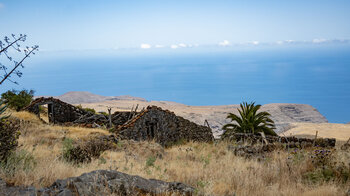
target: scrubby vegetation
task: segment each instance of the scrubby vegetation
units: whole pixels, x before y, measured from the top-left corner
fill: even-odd
[[[30,104],[34,95],[34,90],[23,90],[19,91],[15,90],[10,90],[6,92],[1,94],[1,100],[11,108],[17,111],[19,111],[26,106]]]
[[[90,146],[92,139],[109,134],[107,130],[75,127],[52,126],[44,124],[34,115],[24,112],[13,112],[12,116],[21,118],[25,121],[21,127],[22,134],[19,138],[19,146],[11,159],[11,167],[5,165],[0,168],[0,177],[13,185],[33,185],[37,187],[49,186],[56,180],[79,175],[83,173],[99,169],[110,169],[144,177],[170,181],[178,181],[194,187],[200,193],[208,195],[344,195],[348,190],[350,184],[349,173],[350,152],[338,149],[332,149],[313,148],[300,150],[277,150],[259,159],[254,158],[247,159],[241,156],[234,155],[228,146],[237,144],[226,142],[217,142],[212,144],[188,142],[168,148],[164,148],[153,142],[120,141],[113,148],[100,150],[97,156],[91,156],[91,161],[83,161],[78,164],[62,159],[62,155],[69,157],[73,149],[77,147]]]
[[[86,112],[90,112],[94,114],[96,113],[95,109],[91,108],[84,108],[80,105],[77,106],[77,107],[86,111]]]
[[[19,136],[20,132],[19,131],[19,126],[18,121],[17,121],[13,119],[9,119],[10,116],[5,114],[6,108],[7,110],[7,105],[3,104],[0,100],[0,163],[5,162],[6,162],[11,153],[14,151],[18,144],[17,140]]]

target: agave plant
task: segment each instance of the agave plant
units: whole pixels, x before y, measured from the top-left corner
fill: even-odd
[[[261,105],[255,105],[255,101],[249,104],[246,102],[244,102],[240,104],[240,109],[238,109],[239,115],[239,116],[235,114],[231,113],[228,114],[227,118],[230,118],[233,123],[230,123],[223,126],[223,128],[226,132],[225,133],[235,132],[244,133],[253,133],[264,132],[264,134],[269,135],[278,135],[273,131],[275,128],[274,122],[270,117],[271,115],[267,112],[258,112],[258,111],[261,107]]]
[[[4,102],[0,101],[0,121],[1,121],[8,118],[9,116],[10,115],[4,116],[3,115],[6,110],[8,106],[7,104],[3,104],[3,103]]]

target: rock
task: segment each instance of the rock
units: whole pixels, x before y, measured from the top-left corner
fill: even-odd
[[[0,179],[0,195],[8,196],[17,195],[23,196],[34,195],[65,196],[76,195],[86,196],[101,195],[121,195],[125,196],[144,195],[193,195],[195,190],[195,189],[182,183],[176,182],[168,182],[152,179],[147,179],[137,176],[130,175],[116,171],[108,170],[97,170],[92,172],[83,174],[78,177],[74,177],[56,181],[49,187],[40,189],[36,189],[33,187],[23,187],[9,186]]]
[[[1,178],[0,180],[0,195],[7,196],[36,196],[36,190],[34,187],[30,187],[12,186],[8,186]]]
[[[214,138],[210,127],[198,125],[183,118],[175,115],[174,113],[167,110],[162,110],[161,108],[154,106],[150,106],[145,110],[140,113],[127,123],[123,125],[116,128],[115,133],[122,139],[132,139],[137,141],[148,140],[154,140],[163,146],[170,146],[183,140],[188,141],[207,142],[211,142]]]

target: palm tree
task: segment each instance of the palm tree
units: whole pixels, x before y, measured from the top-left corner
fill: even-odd
[[[236,114],[230,113],[228,114],[227,118],[230,118],[232,122],[236,122],[234,123],[230,123],[223,126],[223,128],[226,132],[225,131],[225,135],[233,131],[235,132],[244,133],[253,133],[264,132],[264,134],[269,135],[273,135],[277,136],[277,134],[272,130],[275,129],[274,121],[270,118],[271,115],[267,112],[258,112],[258,111],[261,107],[261,105],[255,105],[255,101],[249,104],[246,102],[244,102],[240,104],[240,109],[238,109],[240,116],[234,115]]]

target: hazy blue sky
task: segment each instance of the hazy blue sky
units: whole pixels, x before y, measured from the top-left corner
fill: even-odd
[[[270,43],[288,43],[284,40],[306,41],[316,43],[337,39],[342,40],[350,39],[350,27],[349,23],[350,13],[350,0],[299,0],[281,1],[273,0],[267,1],[255,0],[236,1],[230,0],[217,0],[213,1],[197,0],[190,1],[186,0],[166,1],[154,0],[127,0],[123,1],[113,0],[90,1],[70,0],[51,1],[47,0],[0,0],[0,35],[7,35],[11,33],[24,33],[29,36],[28,43],[32,42],[39,45],[42,50],[97,49],[136,48],[160,47],[164,46],[178,48],[199,45],[229,45],[235,43],[249,43],[256,44],[265,42]]]

